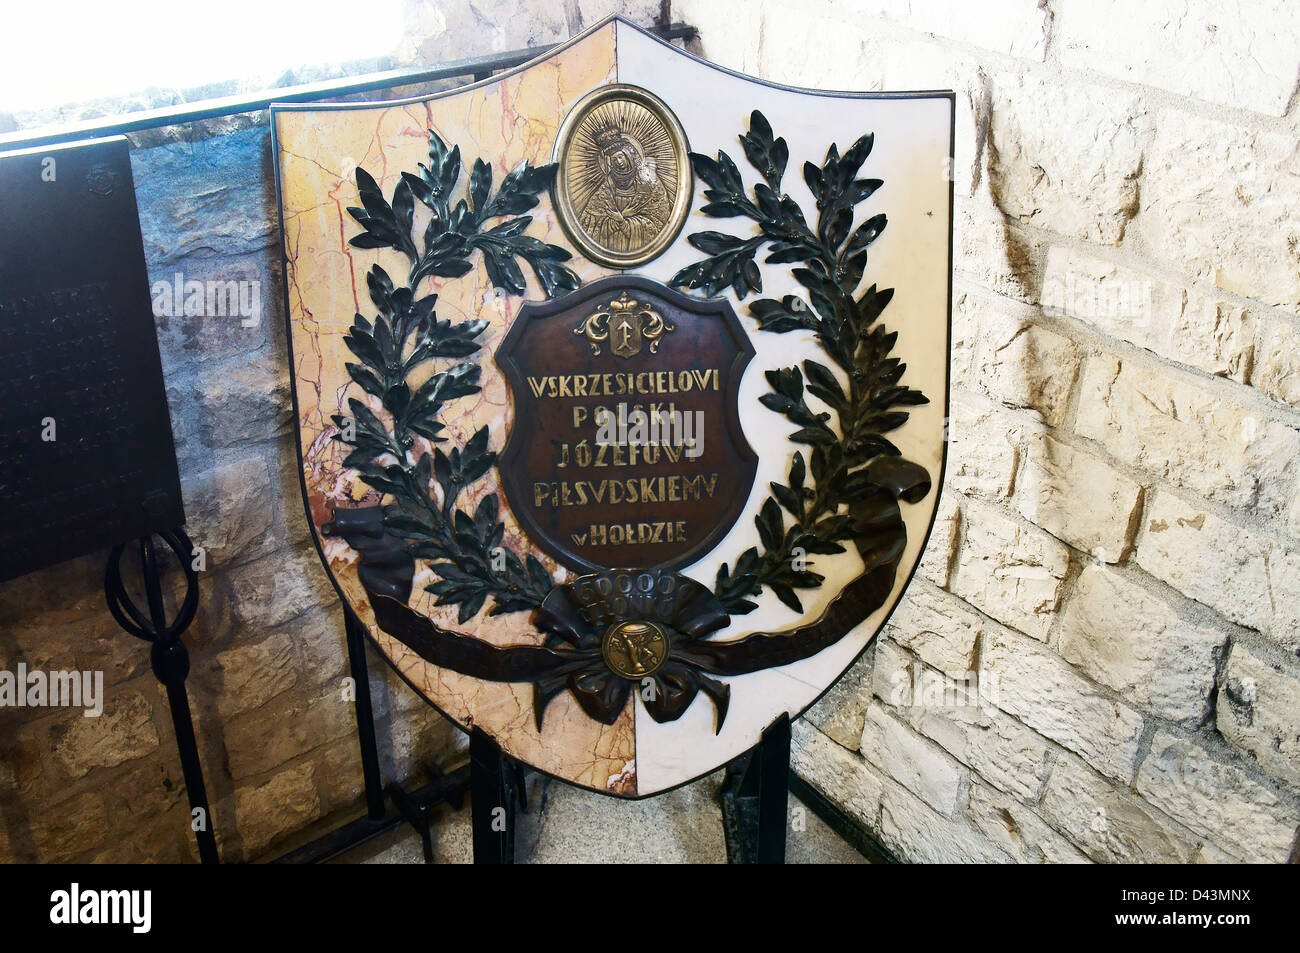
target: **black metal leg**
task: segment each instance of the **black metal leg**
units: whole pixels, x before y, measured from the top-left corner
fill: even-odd
[[[220,861],[185,684],[190,668],[189,653],[180,636],[192,620],[197,609],[198,591],[197,575],[192,566],[192,544],[181,530],[159,534],[174,552],[187,578],[186,597],[174,620],[169,623],[166,616],[158,555],[152,536],[141,538],[138,543],[148,614],[147,618],[130,600],[122,580],[120,562],[124,547],[118,546],[111,551],[106,572],[105,590],[110,610],[118,623],[128,633],[151,642],[151,664],[155,675],[166,689],[188,798],[191,808],[191,823],[202,864],[216,864]]]
[[[758,829],[757,864],[785,864],[791,726],[788,714],[783,713],[763,734],[755,759],[760,770],[758,780]]]
[[[191,809],[192,827],[197,827],[194,832],[201,862],[207,864],[220,863],[215,837],[215,831],[210,812],[188,699],[183,679],[177,683],[165,683],[176,736],[178,751]],[[185,655],[184,666],[188,669],[188,653],[179,640],[173,646]],[[155,674],[158,673],[159,644],[153,649]],[[201,825],[195,824],[199,817],[202,821]],[[194,811],[201,812],[196,819]]]
[[[515,812],[515,772],[513,766],[490,736],[476,726],[471,730],[470,747],[471,771],[471,802],[474,860],[476,864],[514,864]]]
[[[354,685],[354,701],[368,815],[348,823],[279,858],[276,863],[319,863],[330,859],[405,822],[420,835],[425,863],[434,862],[432,812],[437,803],[447,803],[459,808],[464,791],[470,782],[470,769],[466,766],[445,775],[437,766],[429,766],[430,781],[417,790],[408,791],[399,783],[382,784],[377,741],[365,653],[365,628],[352,611],[345,606],[345,626],[350,672]]]
[[[470,782],[470,767],[464,765],[445,775],[435,767],[431,768],[433,781],[409,793],[398,784],[390,785],[387,792],[391,797],[394,810],[387,812],[382,820],[373,820],[366,816],[360,817],[275,860],[279,864],[306,864],[323,863],[405,823],[411,824],[421,835],[426,862],[432,860],[432,841],[431,812],[438,803],[446,803],[458,810]]]
[[[788,808],[789,760],[791,732],[789,715],[784,713],[764,731],[758,745],[748,754],[729,765],[719,797],[722,807],[729,862],[740,864],[781,864],[785,861],[786,820]]]
[[[389,785],[386,790],[393,803],[405,821],[411,825],[421,837],[424,863],[432,863],[434,859],[430,813],[433,804],[419,801],[407,795],[400,785],[394,783]]]
[[[384,790],[381,777],[365,651],[364,628],[353,612],[345,608],[345,628],[350,670],[354,688],[354,699],[368,816],[374,821],[385,816]]]

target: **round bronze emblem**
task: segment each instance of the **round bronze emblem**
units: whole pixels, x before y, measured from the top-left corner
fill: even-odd
[[[644,621],[622,621],[609,626],[601,640],[601,652],[606,666],[613,672],[623,678],[637,680],[651,675],[661,667],[668,654],[668,638],[659,625]]]
[[[580,101],[565,119],[557,139],[555,158],[558,165],[554,189],[555,205],[560,222],[573,242],[591,260],[617,268],[635,267],[657,257],[671,245],[689,213],[693,182],[685,133],[673,113],[662,101],[642,88],[624,84],[615,84],[599,88]]]

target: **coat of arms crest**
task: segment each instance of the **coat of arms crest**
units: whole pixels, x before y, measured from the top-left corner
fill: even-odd
[[[285,251],[296,419],[307,508],[324,561],[342,596],[405,679],[453,721],[488,732],[508,755],[568,781],[623,798],[651,795],[705,774],[750,748],[776,716],[802,714],[854,660],[881,628],[919,560],[935,511],[944,458],[950,299],[952,94],[842,94],[787,88],[720,70],[614,17],[528,65],[461,89],[404,102],[275,108],[273,122]]]

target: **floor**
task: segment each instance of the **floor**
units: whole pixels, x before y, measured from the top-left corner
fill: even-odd
[[[727,863],[721,813],[716,796],[723,775],[719,773],[660,796],[637,802],[618,801],[543,777],[530,778],[527,811],[519,815],[515,854],[521,863]],[[866,859],[791,795],[791,826],[787,839],[787,863],[866,864]],[[422,862],[420,839],[405,826],[336,857],[334,863],[402,864]],[[469,863],[472,859],[469,799],[459,812],[441,806],[434,827],[435,860],[439,863]]]

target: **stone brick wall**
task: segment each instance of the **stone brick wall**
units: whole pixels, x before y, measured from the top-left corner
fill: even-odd
[[[185,315],[156,319],[191,538],[206,551],[200,614],[186,635],[194,661],[189,687],[216,826],[225,859],[254,859],[285,834],[357,802],[360,772],[338,601],[312,546],[296,480],[268,132],[263,120],[250,129],[133,151],[132,161],[151,283],[182,280],[258,281],[261,297],[254,317]],[[18,860],[188,860],[193,849],[167,700],[150,669],[147,646],[120,632],[104,607],[102,553],[0,585],[0,666],[105,671],[104,715],[85,719],[79,709],[7,709],[3,711],[0,858]],[[426,757],[454,758],[459,736],[371,656],[386,774],[398,780],[420,771]]]
[[[339,602],[311,543],[296,475],[274,191],[266,114],[260,113],[146,132],[133,139],[132,161],[150,281],[259,281],[258,316],[160,316],[157,327],[191,536],[206,552],[200,614],[185,637],[193,658],[190,693],[220,848],[227,862],[274,856],[306,828],[325,818],[351,819],[361,811],[361,777]],[[165,693],[150,671],[147,646],[117,629],[104,604],[104,553],[99,553],[0,586],[0,669],[102,670],[105,684],[104,715],[87,719],[78,708],[0,708],[0,861],[185,861],[197,859]],[[562,40],[613,11],[650,26],[662,12],[658,2],[529,2],[478,0],[473,10],[411,0],[405,41],[389,62],[434,63]],[[370,650],[368,657],[385,780],[420,779],[431,760],[450,766],[465,759],[466,737],[428,707]],[[146,108],[233,90],[222,88],[96,103],[0,119],[0,128]],[[384,91],[363,99],[413,95],[428,88]],[[307,69],[283,78],[290,82],[322,74]]]
[[[796,770],[901,857],[912,861],[1283,861],[1293,854],[1300,813],[1300,323],[1300,7],[1282,2],[999,0],[982,4],[917,0],[759,0],[742,16],[712,0],[676,0],[673,15],[700,28],[700,53],[717,62],[782,83],[845,89],[954,89],[958,91],[951,442],[943,504],[921,570],[873,651],[796,728]]]
[[[1295,96],[1300,30],[1294,5],[1266,0],[1253,4],[1006,0],[977,4],[896,0],[764,0],[743,4],[676,0],[671,15],[701,28],[700,52],[719,63],[785,83],[849,89],[951,87],[959,91],[952,424],[945,500],[922,569],[878,644],[796,729],[795,769],[895,852],[908,860],[1082,861],[1285,860],[1300,822],[1300,510],[1296,494],[1300,388],[1300,115]],[[151,280],[260,280],[260,321],[194,316],[160,319],[158,329],[193,537],[208,550],[203,607],[188,637],[196,659],[191,692],[223,854],[229,861],[273,855],[308,824],[359,809],[360,770],[344,686],[345,660],[338,602],[311,548],[295,476],[266,117],[249,116],[140,137],[133,158]],[[70,710],[0,709],[0,860],[188,860],[194,856],[167,708],[142,646],[120,633],[102,606],[102,554],[0,586],[0,665],[103,670],[107,697],[99,720]],[[658,2],[513,3],[479,0],[471,17],[439,4],[412,2],[400,62],[428,62],[561,39],[615,8],[646,24],[664,12]],[[370,655],[386,776],[418,776],[429,759],[458,760],[465,742]]]

